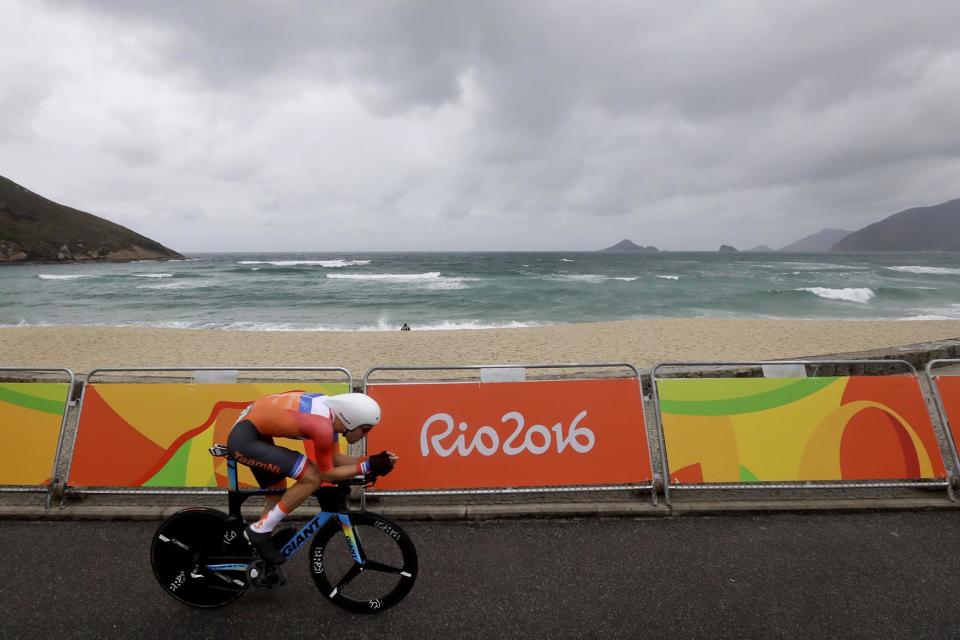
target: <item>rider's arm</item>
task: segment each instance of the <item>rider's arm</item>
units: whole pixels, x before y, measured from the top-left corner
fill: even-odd
[[[324,481],[333,483],[351,479],[358,475],[359,475],[357,465],[352,465],[348,466],[336,466],[328,471],[320,472]]]
[[[359,465],[370,460],[370,456],[351,456],[337,452],[333,454],[333,464],[336,466],[355,465]],[[399,458],[396,454],[391,451],[384,451],[388,456],[391,462],[396,463]]]
[[[337,452],[333,454],[333,462],[336,467],[343,466],[347,466],[351,465],[354,466],[368,459],[366,456],[351,456]]]

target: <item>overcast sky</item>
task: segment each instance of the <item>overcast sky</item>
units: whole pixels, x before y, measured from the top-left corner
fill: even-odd
[[[784,245],[826,227],[856,229],[906,208],[940,203],[960,196],[960,2],[771,2],[554,1],[320,2],[101,0],[60,2],[4,0],[0,28],[0,173],[50,199],[108,218],[181,251],[563,250],[603,248],[624,238],[673,250]]]

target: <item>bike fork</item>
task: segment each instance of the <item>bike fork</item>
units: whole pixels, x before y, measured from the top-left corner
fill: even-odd
[[[356,563],[361,566],[365,564],[365,555],[363,552],[361,541],[354,530],[348,513],[338,513],[337,515],[344,535]]]

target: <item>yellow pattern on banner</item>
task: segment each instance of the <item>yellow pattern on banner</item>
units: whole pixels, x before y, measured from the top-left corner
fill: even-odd
[[[869,479],[941,478],[945,472],[920,389],[914,378],[905,376],[792,379],[670,379],[657,381],[671,480],[676,483],[733,483],[767,481],[831,481]]]
[[[0,387],[0,434],[6,454],[0,469],[0,484],[14,486],[43,486],[49,482],[69,387],[68,383],[2,383]]]
[[[844,390],[843,384],[829,386],[817,393],[788,404],[757,412],[712,416],[664,414],[664,432],[671,469],[678,469],[697,464],[701,467],[703,478],[710,482],[740,482],[742,478],[741,466],[746,467],[758,478],[792,479],[799,468],[808,441],[817,428],[819,420],[814,416],[824,416],[840,403]],[[726,385],[714,385],[712,380],[681,380],[688,388],[692,382],[696,387],[695,397],[714,399],[720,397]],[[750,379],[736,393],[745,397],[754,385]],[[659,382],[669,392],[677,389],[676,383],[672,380]]]

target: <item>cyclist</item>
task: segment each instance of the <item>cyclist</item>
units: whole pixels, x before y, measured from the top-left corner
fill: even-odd
[[[260,521],[246,527],[244,534],[265,560],[273,564],[282,564],[285,558],[271,541],[271,533],[280,521],[313,494],[322,482],[335,482],[366,474],[385,475],[391,471],[398,457],[388,450],[366,458],[341,454],[337,446],[337,435],[342,434],[348,443],[353,444],[366,435],[380,421],[380,408],[377,402],[366,394],[350,393],[330,396],[314,393],[291,392],[263,397],[246,407],[231,430],[227,440],[228,451],[239,462],[249,467],[261,488],[285,488],[287,476],[297,481],[280,496],[268,495]],[[311,440],[314,447],[316,464],[305,455],[274,444],[273,437]]]

